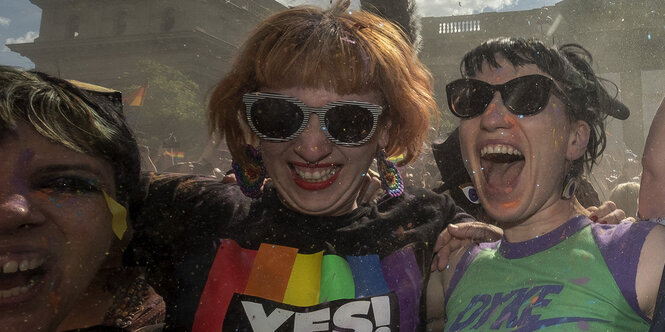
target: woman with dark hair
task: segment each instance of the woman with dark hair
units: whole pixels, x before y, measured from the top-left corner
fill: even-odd
[[[2,271],[0,290],[0,331],[51,331],[102,325],[134,329],[157,322],[158,316],[138,317],[147,312],[146,296],[159,299],[135,270],[121,269],[120,248],[127,244],[127,210],[132,211],[139,180],[139,157],[135,140],[122,115],[121,97],[119,92],[74,81],[67,81],[41,73],[0,66],[0,150],[3,156],[0,163],[0,264]],[[120,300],[128,295],[121,290],[133,287],[138,291],[130,303]]]
[[[602,225],[592,223],[580,205],[572,198],[580,175],[584,170],[589,171],[605,147],[604,119],[608,114],[623,120],[629,111],[610,96],[592,70],[590,54],[579,45],[567,45],[557,48],[549,47],[538,41],[511,38],[489,40],[466,54],[461,65],[462,79],[449,83],[446,88],[450,110],[461,119],[460,136],[462,156],[485,212],[504,229],[503,238],[498,242],[473,245],[454,254],[442,280],[445,297],[446,330],[525,330],[574,328],[596,330],[612,328],[617,330],[646,329],[655,305],[655,298],[665,258],[665,232],[662,226],[649,222]]]
[[[152,175],[146,184],[147,195],[136,225],[137,231],[130,260],[147,265],[149,281],[167,301],[167,330],[307,330],[368,329],[414,331],[422,325],[421,294],[427,281],[434,239],[448,223],[470,219],[448,197],[420,189],[405,192],[397,168],[386,157],[403,154],[402,165],[413,161],[420,152],[435,104],[429,75],[402,32],[393,23],[367,12],[348,10],[349,1],[339,1],[328,10],[308,6],[292,8],[270,16],[255,29],[237,55],[229,73],[223,77],[211,95],[209,117],[212,130],[223,133],[231,153],[238,186],[192,176]],[[358,203],[371,163],[376,159],[386,195],[376,202]]]

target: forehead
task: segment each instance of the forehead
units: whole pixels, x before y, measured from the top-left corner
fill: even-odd
[[[515,78],[530,75],[541,75],[552,78],[551,76],[544,72],[535,64],[528,64],[520,66],[514,66],[500,54],[496,54],[495,58],[500,67],[494,68],[486,61],[483,62],[481,71],[477,72],[473,78],[478,79],[493,84],[503,84]]]
[[[377,91],[372,91],[344,94],[340,94],[334,90],[323,88],[290,87],[292,88],[264,89],[265,92],[273,92],[293,97],[301,101],[311,107],[322,107],[329,103],[337,101],[358,101],[367,102],[380,105],[381,101],[380,95]]]
[[[11,129],[9,134],[4,136],[0,142],[0,150],[4,153],[2,167],[4,171],[10,171],[4,167],[26,167],[26,169],[37,169],[54,165],[68,166],[69,165],[73,166],[78,165],[94,171],[109,180],[113,180],[113,173],[112,166],[104,159],[92,156],[72,150],[60,144],[51,141],[40,134],[36,130],[26,123],[19,121],[14,129]],[[22,164],[20,165],[9,165],[4,162],[12,163],[11,162]]]

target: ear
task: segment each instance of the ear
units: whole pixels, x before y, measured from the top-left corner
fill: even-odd
[[[576,160],[583,156],[586,150],[589,139],[590,133],[590,128],[587,122],[581,120],[577,120],[577,121],[573,123],[569,136],[566,154],[566,159],[571,161]]]
[[[389,120],[384,123],[386,124],[380,125],[376,130],[378,131],[374,134],[377,135],[377,143],[379,147],[383,149],[384,148],[388,146],[390,134],[389,136],[389,130],[391,126],[391,121]]]

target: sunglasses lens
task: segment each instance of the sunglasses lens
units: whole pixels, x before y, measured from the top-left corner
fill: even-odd
[[[491,85],[475,80],[461,79],[448,84],[446,88],[448,103],[450,110],[457,116],[463,118],[470,118],[482,114],[493,98],[494,90]]]
[[[502,96],[504,100],[504,104],[510,109],[512,113],[519,115],[532,115],[537,113],[543,109],[547,104],[549,100],[550,92],[552,85],[552,80],[544,76],[538,75],[531,75],[518,78],[508,82],[503,87]]]
[[[281,139],[285,139],[294,134],[300,127],[303,121],[304,116],[302,110],[297,105],[285,100],[273,98],[263,98],[253,103],[251,109],[251,120],[256,130],[268,138]]]
[[[341,143],[357,143],[363,140],[371,133],[374,123],[372,113],[366,108],[356,105],[340,105],[332,108],[327,111],[325,118],[325,124],[330,135]]]

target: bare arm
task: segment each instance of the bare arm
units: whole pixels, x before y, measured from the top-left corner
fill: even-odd
[[[656,225],[647,236],[642,248],[639,260],[635,286],[639,305],[643,312],[647,317],[652,318],[654,313],[658,291],[665,262],[665,227],[660,225]]]
[[[665,142],[665,100],[664,98],[652,122],[646,142],[642,160],[642,164],[643,170],[639,195],[639,210],[638,214],[641,219],[645,219],[661,217],[665,216],[665,182],[665,147],[662,142]]]
[[[443,331],[446,323],[445,308],[445,296],[449,289],[449,285],[456,267],[456,266],[468,249],[468,245],[455,249],[450,252],[447,267],[441,271],[435,269],[430,275],[430,279],[427,287],[426,296],[427,327],[427,331]]]

